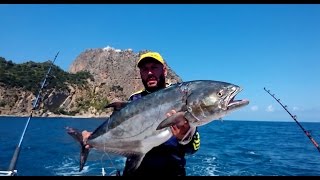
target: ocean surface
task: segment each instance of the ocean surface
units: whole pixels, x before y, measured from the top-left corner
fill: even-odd
[[[204,126],[199,127],[201,142],[201,146],[198,152],[192,155],[187,156],[187,164],[186,168],[188,176],[320,176],[320,153],[301,129],[295,122],[276,122],[246,121],[218,120]],[[16,168],[18,172],[18,176],[102,176],[102,170],[106,171],[106,176],[113,176],[117,169],[122,170],[124,165],[125,159],[122,157],[93,150],[91,150],[86,164],[82,172],[78,172],[79,166],[79,158],[80,146],[73,138],[66,133],[65,127],[68,126],[80,129],[93,130],[104,121],[103,119],[63,118],[37,118],[33,117],[30,121],[29,125],[22,140],[21,149]],[[0,170],[7,170],[16,147],[20,139],[28,117],[0,117]],[[313,137],[319,144],[320,138],[320,123],[300,122],[305,129],[311,131]]]

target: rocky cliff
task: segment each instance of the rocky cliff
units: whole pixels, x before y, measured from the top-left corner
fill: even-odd
[[[109,46],[105,48],[89,49],[84,51],[74,60],[70,67],[69,72],[74,73],[81,71],[88,71],[93,75],[93,79],[88,79],[86,85],[78,86],[72,84],[68,84],[68,90],[48,89],[43,92],[39,107],[34,112],[34,116],[65,116],[88,117],[103,117],[109,115],[111,110],[102,108],[108,103],[115,101],[121,101],[125,100],[133,93],[143,88],[139,73],[139,69],[136,66],[140,54],[146,52],[147,50],[140,51],[136,53],[129,49],[122,50],[113,48]],[[0,102],[7,102],[4,104],[0,105],[0,115],[29,116],[32,109],[32,102],[36,99],[36,95],[18,88],[7,89],[5,85],[0,85]],[[168,72],[167,81],[170,83],[182,82],[181,78],[168,66]]]

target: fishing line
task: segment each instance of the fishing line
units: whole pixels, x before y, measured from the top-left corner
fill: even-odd
[[[38,106],[38,102],[41,95],[43,89],[45,85],[46,81],[49,76],[50,72],[59,53],[59,51],[56,55],[49,68],[42,83],[35,101],[33,103],[33,107],[26,123],[20,139],[18,144],[15,150],[14,154],[12,158],[9,166],[8,171],[12,171],[10,172],[16,171],[15,169],[17,162],[17,160],[19,156],[21,148],[21,145],[26,131],[33,113],[37,108]],[[16,172],[15,174],[12,175],[16,175]]]
[[[281,100],[277,98],[276,99],[275,94],[271,94],[270,91],[271,90],[266,90],[265,86],[264,89],[264,90],[278,102],[287,112],[298,125],[302,130],[305,134],[310,140],[315,147],[316,147],[319,152],[320,152],[320,148],[318,144],[314,139],[312,136],[310,131],[305,130],[301,124],[297,121],[297,117],[296,115],[292,115],[287,108],[287,105],[283,105],[280,101]]]
[[[106,155],[109,160],[111,164],[111,168],[112,167],[115,169],[116,173],[115,175],[118,176],[120,176],[120,171],[115,165],[113,162],[113,161],[109,155],[109,154],[105,149],[106,147],[104,146],[104,151],[103,151],[104,153],[101,157],[100,161],[101,160],[102,169],[101,167],[102,171],[102,175],[105,176],[106,173],[104,168],[103,165],[103,161],[102,163],[104,155]]]
[[[102,176],[105,176],[106,174],[105,169],[103,165],[103,158],[105,154],[103,154],[100,159],[101,167],[102,172]]]

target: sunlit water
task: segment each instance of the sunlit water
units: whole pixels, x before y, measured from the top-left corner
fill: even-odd
[[[187,175],[192,176],[320,176],[320,153],[300,128],[295,122],[272,122],[250,121],[215,121],[199,128],[201,140],[201,146],[198,152],[192,155],[187,156]],[[93,131],[104,119],[49,118],[32,118],[23,139],[20,155],[16,167],[19,176],[101,176],[103,168],[108,175],[114,175],[117,169],[122,170],[126,158],[93,150],[91,150],[86,164],[83,170],[79,173],[79,158],[80,146],[73,138],[66,133],[65,128],[67,126]],[[19,141],[28,117],[0,117],[0,170],[7,170],[16,146]],[[306,130],[312,130],[312,136],[316,141],[320,141],[320,123],[306,123],[301,123]]]

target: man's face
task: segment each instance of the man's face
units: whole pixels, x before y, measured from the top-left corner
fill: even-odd
[[[156,90],[162,87],[165,87],[165,81],[166,69],[162,64],[152,61],[148,62],[147,62],[141,65],[140,69],[140,73],[142,81],[144,85],[147,90],[152,91]]]

